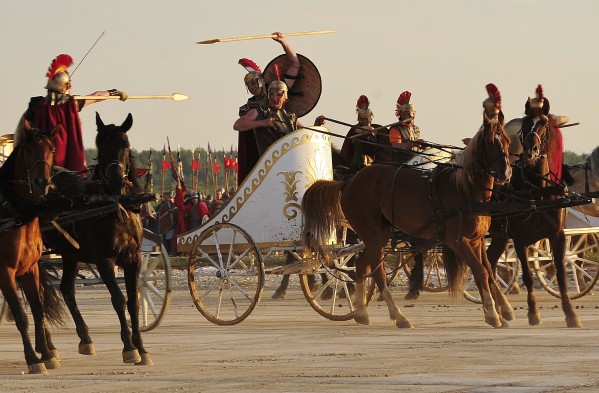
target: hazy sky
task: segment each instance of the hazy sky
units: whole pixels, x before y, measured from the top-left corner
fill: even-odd
[[[2,1],[0,6],[3,58],[0,64],[3,91],[0,121],[0,134],[12,133],[31,96],[44,95],[45,73],[52,59],[60,53],[69,53],[77,64],[102,32],[106,33],[73,76],[73,94],[88,94],[96,90],[121,89],[131,95],[184,93],[193,99],[183,102],[150,100],[101,102],[86,108],[81,113],[86,148],[94,146],[96,110],[106,123],[121,123],[129,112],[133,114],[135,124],[129,133],[134,149],[161,149],[167,138],[187,149],[194,145],[230,148],[237,143],[237,134],[232,128],[239,108],[248,98],[243,82],[244,69],[236,63],[240,57],[251,58],[262,67],[283,52],[279,44],[269,39],[197,46],[199,40],[315,30],[337,30],[334,34],[289,38],[290,45],[317,64],[323,81],[322,96],[315,110],[301,120],[310,125],[317,114],[350,123],[356,122],[355,105],[360,94],[369,96],[377,124],[393,123],[396,100],[401,92],[410,89],[417,110],[416,121],[425,140],[459,145],[461,138],[475,134],[481,122],[485,85],[493,81],[501,91],[506,119],[522,116],[525,102],[540,82],[555,114],[566,115],[582,125],[564,129],[565,149],[586,154],[599,144],[593,117],[599,107],[599,0],[505,0],[501,1],[459,0],[391,0],[366,2],[331,0],[291,2],[259,1],[168,1],[141,0],[63,1]],[[347,128],[328,123],[332,132],[345,135]]]

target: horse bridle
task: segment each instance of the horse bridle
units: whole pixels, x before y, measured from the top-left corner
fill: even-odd
[[[105,167],[103,171],[98,171],[100,178],[104,183],[109,184],[109,170],[114,166],[116,166],[122,170],[123,176],[121,177],[122,185],[126,187],[132,188],[134,186],[128,178],[129,169],[130,165],[129,160],[127,160],[127,164],[125,165],[121,162],[117,160],[113,160]]]
[[[8,181],[12,184],[28,185],[29,193],[34,194],[33,189],[31,177],[31,172],[37,165],[42,164],[48,167],[51,174],[53,168],[52,164],[47,161],[49,160],[37,160],[31,165],[25,169],[25,179],[15,180]],[[40,130],[34,128],[28,132],[34,132],[33,138],[42,138],[49,143],[52,148],[52,155],[54,155],[55,151],[54,145],[52,143],[49,136],[45,134]],[[53,183],[52,181],[53,177],[52,174],[48,180],[47,187],[51,187]]]
[[[521,129],[520,136],[520,141],[522,144],[522,146],[526,148],[526,142],[533,138],[538,141],[538,149],[536,158],[532,161],[534,162],[540,158],[542,149],[544,145],[548,140],[547,133],[548,124],[546,124],[541,126],[545,128],[545,133],[544,138],[541,138],[535,127],[529,132],[525,136]],[[533,149],[537,145],[532,144]]]

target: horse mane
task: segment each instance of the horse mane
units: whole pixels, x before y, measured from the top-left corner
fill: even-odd
[[[483,126],[470,141],[464,150],[456,158],[456,164],[463,169],[461,170],[456,170],[453,175],[454,182],[460,191],[467,192],[473,183],[472,177],[474,168],[477,163],[477,154],[482,147],[484,140],[485,129]]]

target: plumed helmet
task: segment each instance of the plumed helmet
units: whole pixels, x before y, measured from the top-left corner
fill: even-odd
[[[277,79],[272,81],[269,85],[268,88],[268,94],[273,91],[278,93],[280,91],[284,91],[284,99],[287,100],[288,98],[288,87],[286,83],[284,81],[280,80],[280,72],[279,68],[277,64],[275,64],[274,67],[275,73],[277,77]]]
[[[407,91],[402,92],[398,98],[396,108],[396,115],[399,119],[401,113],[410,113],[411,117],[415,116],[416,111],[414,105],[410,104],[411,92]]]
[[[47,90],[59,93],[67,93],[70,89],[70,76],[67,69],[74,63],[70,55],[64,54],[59,54],[52,62],[46,74],[48,81],[45,87]]]
[[[501,96],[499,91],[493,83],[486,84],[486,90],[488,94],[488,98],[483,101],[483,107],[487,116],[491,117],[495,117],[501,110]]]
[[[358,100],[356,106],[356,112],[358,116],[358,120],[361,118],[368,117],[371,122],[373,117],[373,113],[372,111],[369,107],[370,103],[368,98],[364,95],[361,95]]]
[[[244,82],[247,87],[253,80],[258,80],[259,87],[264,87],[264,78],[262,72],[260,68],[256,63],[251,60],[246,58],[241,58],[238,62],[241,66],[245,68],[248,72],[244,77]]]
[[[545,116],[548,116],[550,108],[549,102],[544,95],[542,85],[539,84],[536,89],[534,98],[529,97],[525,105],[525,115],[531,115],[531,109],[541,109]]]

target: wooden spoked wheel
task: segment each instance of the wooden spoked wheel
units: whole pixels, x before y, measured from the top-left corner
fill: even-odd
[[[199,312],[209,321],[219,325],[232,325],[237,324],[247,318],[259,302],[262,294],[265,280],[265,272],[260,252],[251,237],[240,228],[232,224],[224,223],[219,223],[211,226],[202,232],[200,236],[193,243],[189,258],[188,269],[188,282],[191,295],[194,303]]]
[[[564,259],[568,292],[571,299],[576,299],[581,297],[592,291],[597,281],[599,273],[599,233],[572,233],[566,235],[566,247]],[[557,282],[557,278],[553,261],[553,257],[549,243],[546,239],[535,245],[529,253],[529,261],[534,268],[538,279],[541,285],[552,295],[559,298],[561,297]]]
[[[148,231],[144,231],[144,239],[155,244],[156,251],[142,253],[142,264],[140,270],[137,286],[139,306],[139,310],[140,330],[145,332],[155,329],[162,321],[169,307],[172,296],[172,271],[169,256],[162,242],[162,237]]]
[[[441,249],[434,248],[424,253],[424,271],[423,290],[427,292],[442,292],[448,290],[449,285],[443,264],[443,257]],[[414,265],[414,254],[410,254],[409,258],[403,265],[404,271],[409,279],[412,273],[412,268]]]
[[[352,260],[362,249],[362,245],[357,243],[356,239],[352,238],[349,226],[346,222],[338,232],[338,240],[336,245],[322,247],[330,249],[329,260],[323,263],[315,270],[314,275],[319,284],[311,283],[307,274],[299,274],[300,284],[305,297],[312,308],[318,313],[328,319],[336,321],[344,321],[352,319],[355,309],[353,301],[355,267]],[[319,277],[325,277],[322,283]]]

